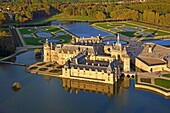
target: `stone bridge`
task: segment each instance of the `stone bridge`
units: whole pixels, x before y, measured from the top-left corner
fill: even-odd
[[[122,75],[130,78],[130,77],[133,78],[136,76],[136,72],[123,72]]]

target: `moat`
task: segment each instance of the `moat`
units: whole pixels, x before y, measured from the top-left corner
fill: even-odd
[[[158,113],[162,112],[165,113],[169,113],[170,107],[170,99],[167,99],[155,93],[141,90],[136,90],[134,87],[134,80],[132,79],[124,84],[119,85],[113,88],[115,92],[110,96],[108,96],[99,92],[82,90],[76,92],[76,89],[68,90],[64,88],[60,79],[54,77],[50,78],[40,75],[35,75],[25,72],[25,67],[10,65],[0,64],[0,84],[1,82],[0,88],[3,90],[0,94],[0,111],[4,113],[28,113],[33,112],[37,113],[41,112],[42,113],[46,113],[50,112],[52,113],[56,112],[71,113],[108,113],[112,112],[121,113],[134,113],[138,112],[145,113],[152,113],[150,112]],[[31,64],[42,60],[40,59],[35,59],[33,50],[27,52],[17,56],[16,62],[20,63]],[[17,92],[14,92],[11,87],[13,81],[18,81],[22,84],[22,89]],[[130,83],[130,88],[124,87]]]
[[[109,86],[113,92],[107,92],[95,90],[90,90],[86,87],[95,85],[89,82],[84,82],[83,87],[79,84],[83,81],[71,81],[72,83],[74,82],[75,85],[71,87],[64,85],[65,82],[70,82],[69,80],[61,79],[53,77],[49,77],[35,74],[35,75],[26,72],[25,67],[5,64],[0,64],[0,83],[1,83],[0,87],[2,91],[0,94],[0,111],[4,113],[32,113],[30,112],[37,113],[112,113],[110,112],[119,113],[169,113],[170,109],[170,99],[168,99],[152,92],[142,90],[138,90],[134,88],[134,84],[135,80],[133,79],[125,78],[115,85]],[[36,59],[33,51],[28,51],[28,52],[18,55],[15,62],[19,63],[28,64],[30,65],[37,62],[42,61],[42,59]],[[14,81],[20,82],[22,86],[21,90],[14,92],[11,87],[11,86]],[[96,84],[96,86],[101,87],[109,87],[102,84]]]

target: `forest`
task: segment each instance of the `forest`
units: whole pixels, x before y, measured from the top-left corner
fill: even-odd
[[[10,0],[5,2],[1,0],[0,11],[0,25],[3,21],[3,23],[7,23],[12,22],[9,20],[13,20],[18,23],[23,23],[31,21],[37,19],[45,17],[49,17],[53,15],[61,13],[66,16],[77,16],[88,17],[93,18],[100,21],[107,20],[126,20],[139,21],[148,23],[156,25],[166,26],[170,26],[170,21],[168,21],[170,17],[170,1],[168,0],[149,0],[145,2],[139,3],[141,2],[126,2],[129,0],[124,0],[124,3],[119,3],[118,1],[120,0]]]

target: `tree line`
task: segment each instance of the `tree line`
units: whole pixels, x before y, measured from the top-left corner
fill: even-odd
[[[119,0],[10,0],[10,2],[3,2],[0,4],[0,8],[2,9],[6,12],[8,12],[8,15],[5,15],[4,12],[0,14],[5,16],[0,16],[0,22],[4,21],[4,17],[6,21],[7,20],[10,20],[9,16],[13,16],[12,17],[16,22],[20,23],[24,23],[38,18],[47,17],[53,15],[57,13],[63,13],[63,15],[68,16],[80,16],[84,17],[95,18],[98,20],[107,20],[105,19],[114,20],[127,20],[140,21],[148,23],[160,25],[164,26],[168,26],[170,25],[170,21],[168,21],[168,20],[170,16],[170,1],[168,0],[147,0],[147,2],[141,3],[126,2],[129,0],[124,0],[124,3],[118,3]]]

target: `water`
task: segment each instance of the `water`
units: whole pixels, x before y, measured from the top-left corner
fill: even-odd
[[[126,27],[121,27],[121,29],[129,32],[134,32],[139,31],[137,29]]]
[[[151,40],[147,41],[144,41],[145,43],[150,42],[160,45],[165,46],[170,46],[170,40]]]
[[[53,35],[51,33],[45,32],[39,32],[35,34],[40,38],[51,38]]]
[[[80,37],[83,37],[88,38],[92,36],[98,36],[100,34],[102,36],[114,36],[116,35],[103,31],[102,31],[96,28],[90,26],[89,23],[85,22],[87,23],[83,22],[85,23],[79,22],[75,22],[77,23],[67,24],[62,26],[63,28]]]
[[[154,93],[140,90],[135,90],[134,85],[134,80],[126,81],[126,83],[131,84],[129,88],[124,88],[122,84],[121,84],[114,88],[114,93],[108,97],[106,94],[98,93],[94,91],[89,91],[81,90],[76,94],[75,88],[69,89],[63,87],[60,79],[54,77],[50,78],[40,75],[35,75],[25,72],[25,67],[10,65],[0,64],[0,87],[1,91],[0,96],[0,113],[169,113],[170,109],[170,99],[166,99],[163,97]],[[35,62],[41,61],[41,59],[35,59],[34,55],[35,55],[33,51],[30,51],[23,54],[17,56],[16,62],[20,63],[31,64]],[[22,89],[15,93],[11,88],[11,86],[14,81],[18,81],[22,84]],[[100,83],[99,86],[103,86]],[[93,84],[95,83],[90,83]]]
[[[112,45],[116,43],[118,41],[116,40],[110,40],[106,41],[104,41],[103,44],[107,44],[107,42],[109,42],[110,45]],[[127,42],[125,41],[121,41],[119,42],[123,45],[127,44]]]
[[[54,77],[50,78],[42,75],[32,74],[26,72],[24,67],[12,65],[0,64],[0,113],[169,113],[170,109],[170,99],[166,99],[159,95],[151,92],[140,90],[136,90],[134,87],[134,81],[133,79],[129,81],[124,81],[116,86],[112,86],[113,90],[113,94],[106,94],[94,91],[88,91],[84,89],[76,92],[75,87],[70,88],[66,88],[63,84],[64,79],[59,79]],[[42,59],[35,59],[35,55],[33,51],[29,51],[17,56],[16,61],[17,63],[32,64],[39,61],[42,61]],[[82,35],[86,33],[85,26],[87,26],[87,31],[90,31],[87,37],[93,36],[93,30],[91,31],[91,27],[86,23],[78,23],[74,28],[69,25],[71,30],[75,29],[77,33],[82,34]],[[14,81],[20,82],[22,87],[18,92],[14,92],[11,87]],[[131,87],[124,87],[122,83],[126,83]],[[96,83],[87,83],[89,82],[83,84],[87,85],[90,84],[94,85]],[[99,86],[103,86],[105,84],[96,84]],[[98,30],[97,35],[102,31]],[[82,81],[75,81],[79,83],[82,83]],[[83,31],[83,33],[80,32]]]
[[[61,40],[53,39],[48,40],[49,43],[53,42],[51,43],[57,43]]]

